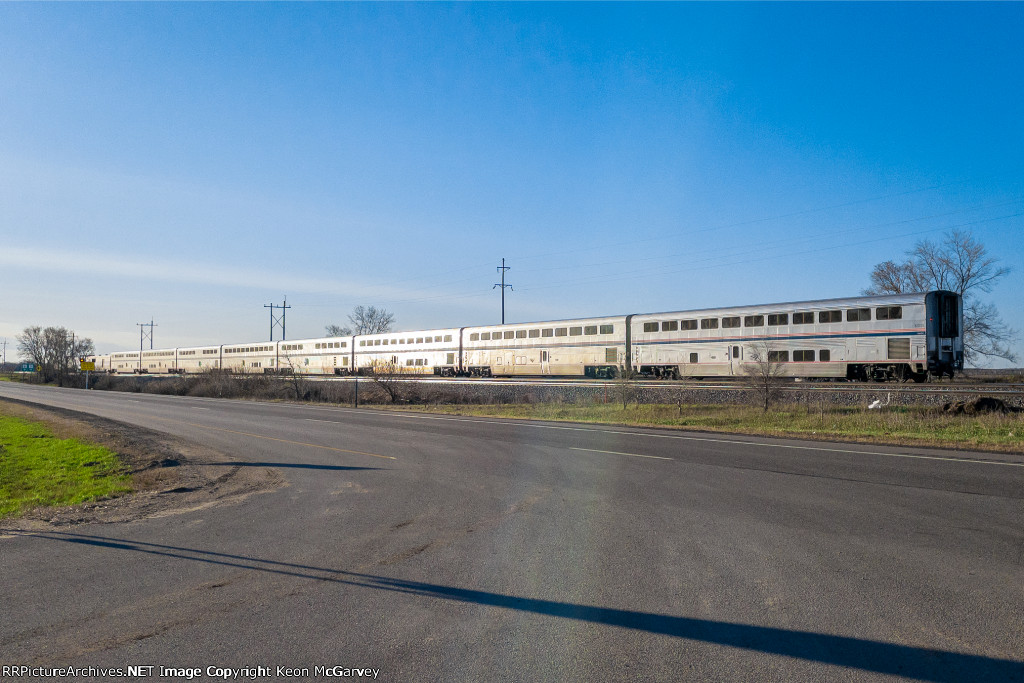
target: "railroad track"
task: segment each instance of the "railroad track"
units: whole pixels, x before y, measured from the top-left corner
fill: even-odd
[[[1024,384],[981,383],[917,384],[886,382],[790,382],[785,383],[783,390],[792,391],[867,392],[892,391],[923,394],[962,393],[981,393],[997,395],[1014,395],[1024,393]],[[459,378],[411,377],[406,379],[388,381],[406,381],[437,385],[567,387],[581,387],[610,388],[621,386],[618,380],[604,380],[565,378],[554,379],[538,378]],[[740,381],[694,382],[637,379],[633,385],[642,388],[708,390],[745,390],[750,388]],[[314,379],[325,381],[354,382],[355,377],[319,377]],[[362,377],[358,380],[364,383],[374,381],[368,377]]]

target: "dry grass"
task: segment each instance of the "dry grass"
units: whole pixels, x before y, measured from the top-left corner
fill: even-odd
[[[950,415],[934,408],[920,407],[891,407],[880,410],[869,410],[864,407],[798,406],[781,406],[765,413],[758,407],[730,405],[673,405],[657,404],[631,405],[624,409],[618,404],[585,404],[539,404],[427,406],[407,406],[399,409],[442,414],[658,427],[746,434],[851,441],[883,444],[1024,453],[1024,414]]]

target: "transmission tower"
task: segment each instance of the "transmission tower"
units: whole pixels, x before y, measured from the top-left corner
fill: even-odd
[[[150,342],[150,349],[153,350],[153,328],[156,326],[151,317],[150,323],[140,323],[136,324],[140,327],[140,354],[143,349],[143,344],[145,339],[148,338]],[[146,330],[147,326],[149,329],[148,333]]]
[[[505,284],[505,272],[511,268],[505,266],[505,260],[503,257],[501,266],[497,268],[501,276],[501,283],[496,283],[492,288],[501,288],[501,324],[505,324],[505,289],[507,288],[514,291],[510,284]]]
[[[273,333],[276,325],[280,325],[281,329],[281,341],[286,339],[286,311],[291,306],[287,304],[286,295],[282,305],[268,304],[263,307],[270,309],[270,341],[273,341]],[[280,309],[281,312],[279,316],[275,315],[275,309]]]
[[[156,326],[151,317],[150,323],[140,323],[136,324],[140,327],[140,343],[139,366],[139,370],[141,373],[143,367],[142,362],[142,357],[144,341],[147,337],[150,341],[150,349],[153,350],[153,328]],[[146,327],[150,328],[148,332],[146,332]]]

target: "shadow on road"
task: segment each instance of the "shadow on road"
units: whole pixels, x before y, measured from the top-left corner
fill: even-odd
[[[565,602],[519,597],[442,585],[209,551],[69,532],[12,532],[22,536],[115,550],[130,551],[366,588],[404,593],[415,596],[497,607],[630,629],[868,671],[936,682],[1024,680],[1024,662],[819,633],[601,607]]]
[[[382,468],[371,467],[328,465],[320,465],[299,463],[257,462],[243,462],[233,461],[231,462],[212,462],[202,463],[203,466],[254,467],[297,468],[342,471],[377,470]]]

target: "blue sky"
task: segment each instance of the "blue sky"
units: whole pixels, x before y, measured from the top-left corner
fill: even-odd
[[[1013,271],[990,296],[1010,325],[1023,331],[1024,249],[1024,4],[669,4],[2,4],[0,11],[0,338],[11,339],[27,325],[64,325],[94,339],[100,351],[138,348],[138,323],[155,319],[157,347],[262,340],[269,335],[268,303],[289,299],[288,338],[317,336],[360,304],[389,307],[402,329],[485,324],[500,320],[497,264],[508,261],[507,319],[511,322],[858,295],[872,267],[954,227],[968,229]]]

